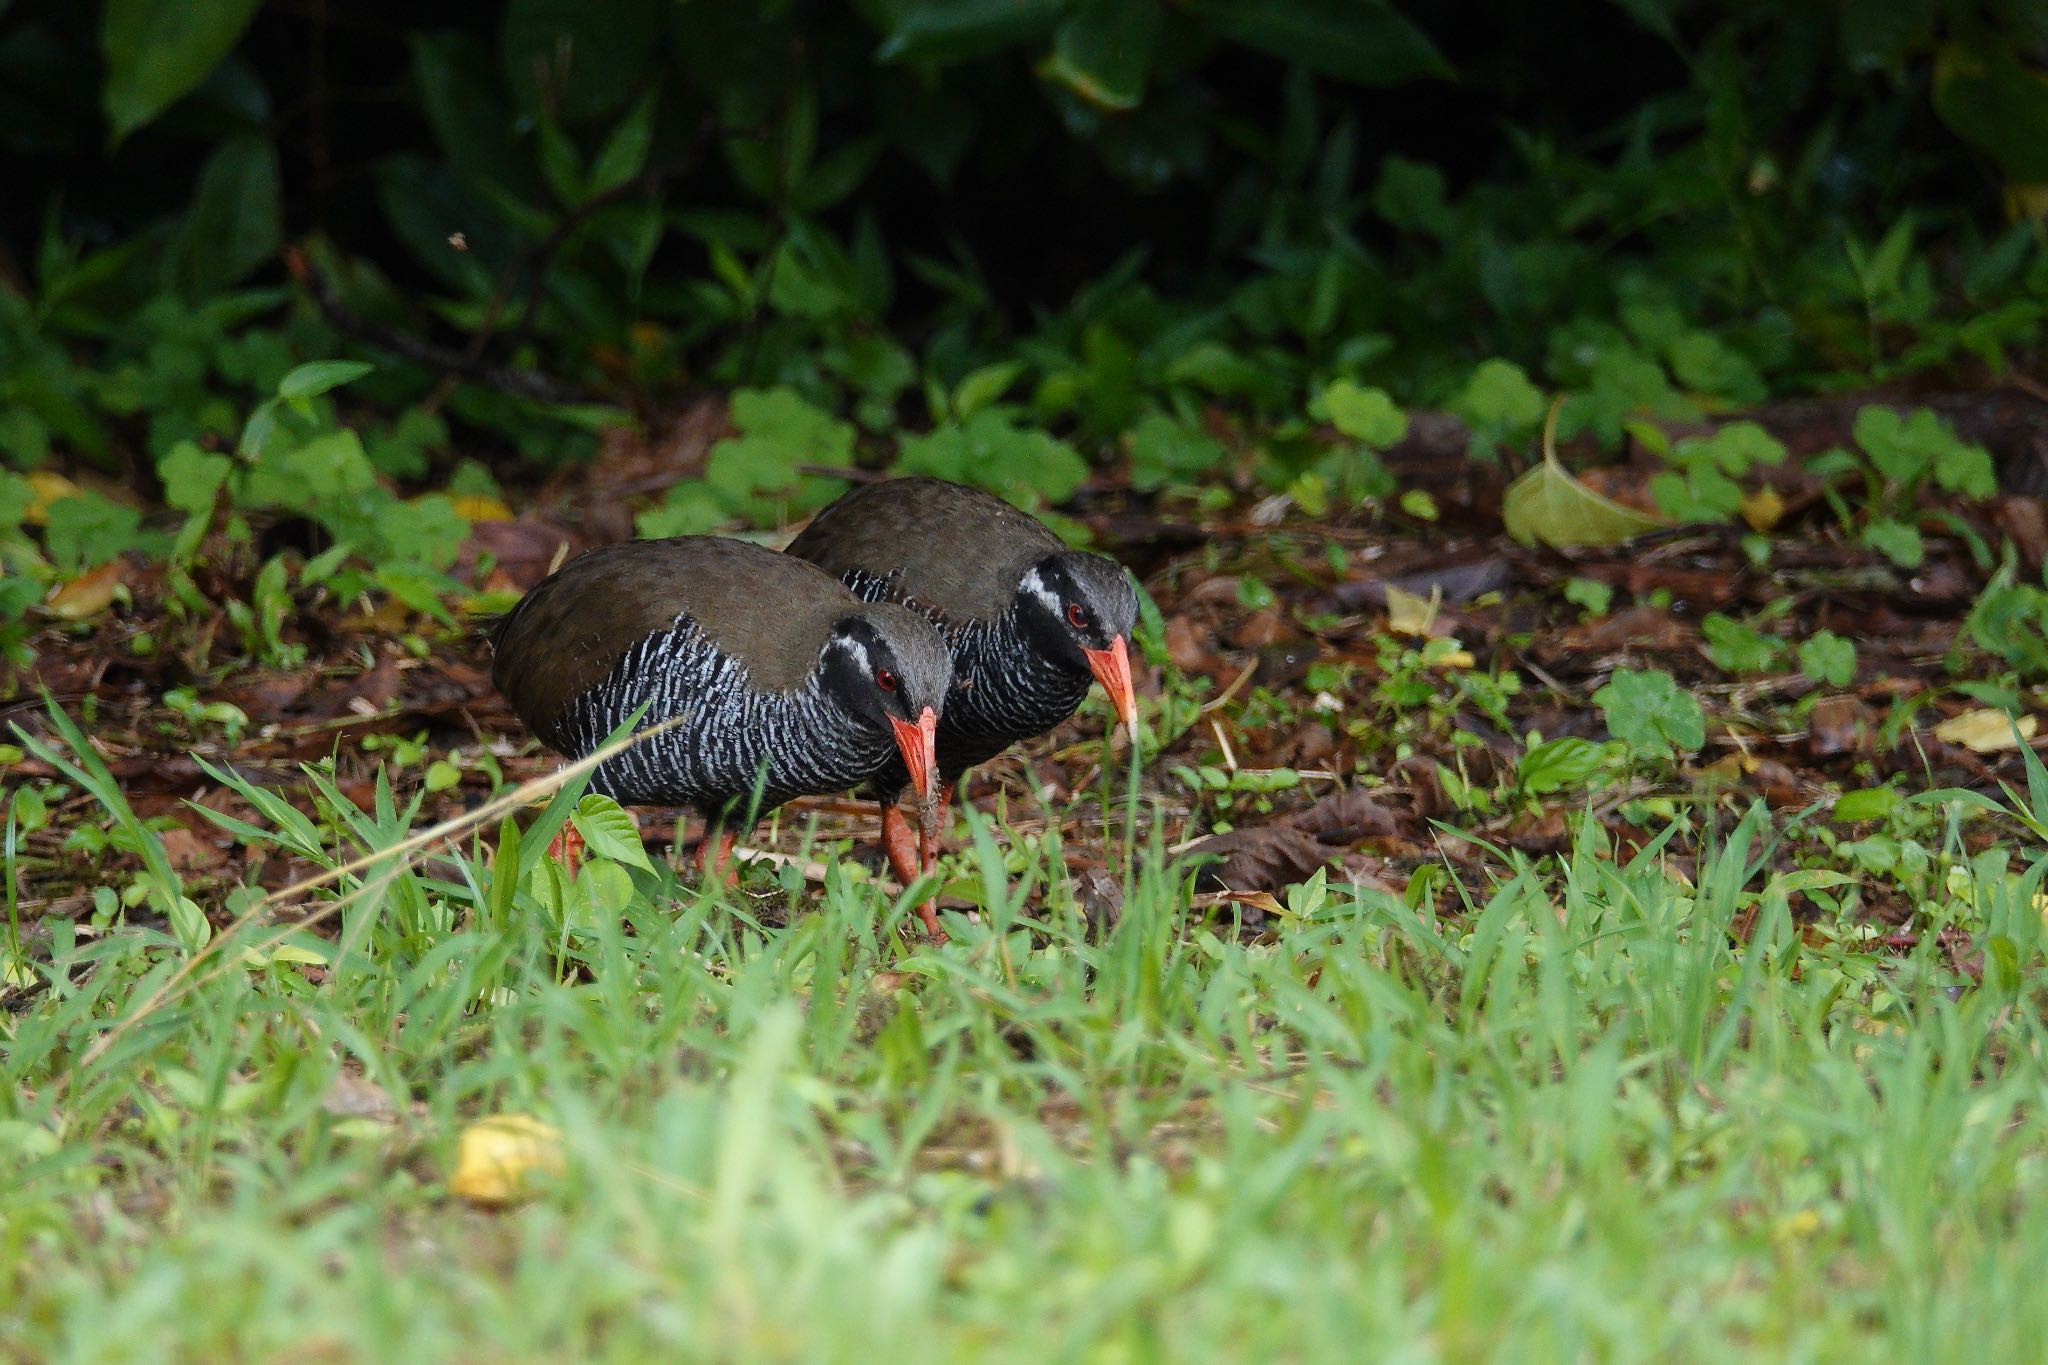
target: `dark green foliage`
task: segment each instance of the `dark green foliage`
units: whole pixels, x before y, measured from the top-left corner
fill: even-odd
[[[0,75],[73,101],[11,130],[28,170],[9,220],[19,259],[34,257],[30,319],[8,318],[0,346],[33,338],[73,355],[168,292],[188,304],[275,270],[280,243],[315,238],[317,262],[351,310],[480,362],[535,368],[597,397],[694,384],[788,386],[879,431],[908,416],[903,399],[1021,353],[1036,415],[1096,441],[1122,436],[1150,408],[1215,400],[1273,415],[1333,378],[1468,410],[1486,446],[1530,435],[1529,402],[1488,359],[1574,393],[1563,428],[1617,440],[1625,419],[1687,416],[1828,376],[2002,356],[2037,336],[2046,268],[2026,237],[1993,227],[1997,182],[2038,183],[2028,149],[2048,145],[2047,88],[2022,54],[2040,26],[2018,3],[1764,8],[1736,0],[1645,0],[1529,24],[1501,5],[1465,18],[1387,0],[901,0],[857,6],[512,0],[427,22],[399,10],[360,30],[232,0],[108,0],[96,10],[105,66],[51,64],[87,19],[50,2],[17,8]],[[91,401],[48,374],[1,436],[15,461],[36,459],[53,428],[88,450],[103,442]],[[448,406],[462,423],[509,432],[529,454],[548,406],[464,393]],[[385,398],[420,392],[435,377],[392,366]],[[1970,183],[1953,169],[1973,154],[1992,175]]]

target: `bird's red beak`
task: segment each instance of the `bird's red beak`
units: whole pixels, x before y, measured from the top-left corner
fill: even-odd
[[[1124,636],[1118,635],[1107,649],[1082,651],[1095,678],[1104,689],[1117,715],[1131,734],[1135,737],[1136,705],[1127,642]]]
[[[921,801],[929,804],[936,794],[936,713],[927,705],[915,723],[890,717],[889,721],[912,786]]]

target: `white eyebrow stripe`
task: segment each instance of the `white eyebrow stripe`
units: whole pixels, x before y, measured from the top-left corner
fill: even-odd
[[[868,653],[863,643],[858,640],[842,636],[834,639],[833,644],[845,651],[854,661],[857,669],[864,674],[870,670],[870,662]]]
[[[1035,566],[1028,570],[1020,583],[1020,590],[1030,594],[1046,607],[1047,611],[1056,617],[1059,613],[1061,605],[1059,598],[1045,584],[1038,570]]]

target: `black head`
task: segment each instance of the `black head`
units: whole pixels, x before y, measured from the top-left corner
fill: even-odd
[[[820,655],[820,684],[824,693],[857,721],[896,740],[915,788],[928,798],[934,778],[933,726],[952,680],[951,654],[933,624],[917,614],[890,604],[875,604],[837,620]]]
[[[1020,628],[1039,650],[1070,664],[1077,671],[1088,669],[1087,652],[1108,650],[1121,637],[1127,644],[1138,615],[1137,597],[1124,568],[1106,557],[1070,550],[1041,559],[1027,569],[1018,587],[1017,606]]]
[[[1020,632],[1035,650],[1078,671],[1089,671],[1102,684],[1118,714],[1128,726],[1136,716],[1128,656],[1130,637],[1138,616],[1137,595],[1123,566],[1103,556],[1068,550],[1039,560],[1026,570],[1020,582],[1015,606]]]

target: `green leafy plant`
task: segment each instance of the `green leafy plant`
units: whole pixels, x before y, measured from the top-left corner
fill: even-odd
[[[1742,421],[1725,424],[1711,436],[1684,438],[1673,444],[1663,457],[1671,468],[1652,478],[1649,492],[1661,510],[1677,521],[1724,521],[1732,518],[1740,509],[1743,494],[1737,481],[1757,466],[1781,464],[1786,454],[1785,446],[1754,422]]]
[[[1935,488],[1965,497],[1980,498],[1995,495],[1998,486],[1991,456],[1981,446],[1961,441],[1943,419],[1922,408],[1904,416],[1889,407],[1867,406],[1859,410],[1853,424],[1855,449],[1832,448],[1808,462],[1815,472],[1832,477],[1861,479],[1865,513],[1859,539],[1903,569],[1917,567],[1925,557],[1924,542],[1916,519],[1923,493]],[[1830,499],[1845,524],[1852,524],[1853,513],[1838,491],[1830,489]]]
[[[1592,700],[1601,710],[1611,734],[1639,755],[1654,756],[1697,752],[1705,743],[1704,715],[1697,701],[1663,670],[1645,670],[1617,669],[1608,682],[1595,692]]]

